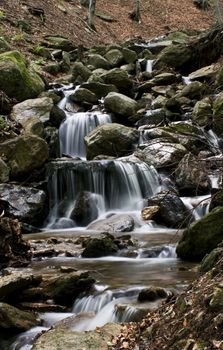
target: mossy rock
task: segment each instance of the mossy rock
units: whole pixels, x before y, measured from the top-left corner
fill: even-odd
[[[19,101],[22,101],[30,98],[34,98],[38,96],[44,89],[45,85],[43,81],[40,76],[29,68],[26,61],[24,57],[20,52],[16,51],[11,51],[0,54],[0,77],[1,75],[0,84],[0,90],[4,91],[9,97],[13,97]]]
[[[87,258],[93,258],[111,255],[114,255],[118,250],[118,246],[115,244],[113,239],[108,236],[106,236],[101,239],[97,238],[90,239],[87,243],[85,248],[82,254],[82,257]]]
[[[178,244],[177,249],[177,255],[181,258],[185,260],[192,261],[199,261],[207,254],[211,252],[223,239],[223,232],[222,228],[223,224],[223,207],[217,207],[215,209],[200,220],[196,222],[189,228],[185,230],[181,239]]]

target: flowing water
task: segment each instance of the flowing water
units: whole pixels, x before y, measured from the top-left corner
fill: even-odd
[[[69,313],[45,313],[40,315],[43,322],[42,327],[37,327],[20,335],[12,345],[10,350],[29,350],[36,334],[50,327],[56,322],[68,317],[80,316],[74,319],[72,329],[81,331],[95,329],[96,326],[101,326],[108,322],[125,322],[137,319],[143,310],[152,310],[158,303],[150,302],[145,305],[137,302],[138,293],[144,288],[154,285],[169,289],[182,290],[195,276],[194,265],[190,263],[186,264],[176,258],[175,247],[181,232],[157,225],[151,220],[146,222],[141,219],[140,212],[145,203],[145,199],[157,193],[165,187],[160,176],[154,167],[149,166],[143,162],[130,157],[114,160],[92,161],[86,162],[85,155],[84,137],[96,127],[104,123],[110,123],[111,119],[109,115],[98,112],[77,113],[69,112],[66,107],[73,89],[66,91],[65,96],[58,106],[66,111],[66,119],[60,127],[60,134],[61,154],[82,158],[82,160],[62,158],[51,163],[48,169],[48,189],[50,204],[50,213],[45,224],[45,231],[34,235],[35,239],[55,236],[60,237],[78,237],[82,235],[98,236],[100,232],[87,230],[87,225],[79,226],[72,214],[82,192],[87,193],[91,210],[94,214],[89,221],[107,218],[120,212],[129,214],[134,220],[135,226],[130,237],[138,243],[130,252],[113,256],[91,259],[85,259],[80,257],[70,258],[58,257],[39,261],[35,259],[32,263],[33,270],[46,274],[49,267],[67,266],[81,270],[88,270],[97,281],[93,293],[76,300]],[[183,202],[193,212],[195,220],[202,217],[208,210],[210,196],[190,198],[182,198]],[[141,142],[145,141],[147,137],[146,132],[141,134]],[[213,147],[217,147],[216,141],[211,133]]]

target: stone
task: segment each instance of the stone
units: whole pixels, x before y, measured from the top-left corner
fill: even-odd
[[[169,73],[161,73],[159,74],[154,76],[154,77],[150,82],[154,84],[155,85],[169,85],[177,82],[179,78],[175,75],[177,74]]]
[[[223,134],[223,94],[221,91],[220,95],[219,93],[213,103],[213,130],[218,136],[222,136]]]
[[[219,312],[223,311],[223,289],[222,287],[218,287],[216,288],[215,288],[214,292],[209,304],[210,309]]]
[[[187,97],[191,99],[195,99],[199,100],[201,99],[203,95],[205,90],[205,86],[203,83],[196,81],[194,81],[184,87],[179,94],[179,96],[182,96]]]
[[[101,68],[107,70],[111,68],[111,66],[109,62],[102,56],[98,54],[90,54],[88,57],[87,64],[92,66],[96,68],[95,69]]]
[[[0,269],[10,266],[17,267],[25,266],[29,264],[32,256],[29,243],[23,240],[21,231],[21,227],[18,220],[13,220],[3,216],[0,220]]]
[[[51,98],[47,97],[40,97],[42,98],[30,99],[26,100],[18,104],[14,105],[12,110],[11,117],[13,120],[22,125],[25,120],[36,117],[42,122],[45,123],[49,122],[50,116],[51,111],[53,107],[53,101]]]
[[[87,81],[90,76],[91,76],[92,72],[85,66],[84,66],[82,62],[75,62],[72,67],[72,81],[75,82],[76,80],[81,78],[82,82],[83,82]]]
[[[86,228],[89,230],[94,230],[111,233],[122,232],[129,232],[133,230],[134,228],[134,220],[130,215],[124,214],[113,214],[110,218],[99,220],[91,224]]]
[[[35,135],[41,138],[45,137],[44,136],[44,125],[38,117],[31,117],[33,118],[28,118],[23,120],[21,123],[21,124],[23,128],[23,134],[30,134]]]
[[[118,252],[118,247],[116,243],[115,245],[114,238],[109,236],[106,236],[102,238],[94,238],[90,239],[86,242],[85,243],[85,247],[82,253],[82,257],[85,258],[95,258],[105,256],[113,255]]]
[[[48,145],[49,153],[49,158],[58,158],[60,155],[60,145],[58,129],[55,127],[49,127],[51,126],[44,128],[44,134],[45,134],[44,138]]]
[[[0,102],[1,100],[0,107],[0,114],[7,115],[10,113],[12,106],[12,100],[2,91],[0,91]]]
[[[64,51],[68,51],[68,52],[73,50],[76,48],[72,41],[62,36],[56,35],[48,35],[44,37],[45,41],[43,42],[42,43],[43,46],[49,47],[54,49],[58,49]]]
[[[50,113],[50,122],[51,126],[58,128],[59,128],[61,124],[66,118],[66,113],[60,108],[56,105],[54,105],[51,110]]]
[[[137,60],[137,56],[136,52],[127,48],[123,48],[122,52],[124,59],[127,64],[131,63],[135,63]]]
[[[205,98],[197,102],[194,107],[192,115],[192,119],[198,126],[203,127],[207,126],[211,127],[213,115],[211,102],[208,96]]]
[[[0,144],[0,157],[4,155],[7,164],[10,168],[11,172],[11,178],[15,178],[30,174],[33,170],[41,167],[48,158],[48,147],[45,141],[35,135],[26,135],[17,137],[13,139],[4,142]]]
[[[126,71],[123,70],[119,68],[114,68],[106,72],[99,77],[107,84],[112,84],[116,86],[120,92],[125,91],[129,92],[129,91],[132,87],[132,81],[129,77]]]
[[[111,92],[118,92],[118,89],[114,86],[116,85],[110,84],[105,84],[98,82],[90,82],[86,83],[83,83],[81,87],[89,90],[94,93],[97,97],[99,99],[106,96]]]
[[[87,159],[92,159],[97,156],[101,154],[112,156],[124,156],[124,154],[129,152],[132,148],[134,143],[138,140],[139,134],[135,129],[118,124],[115,123],[109,124],[110,123],[99,126],[95,129],[89,134],[85,137],[85,141],[87,152]]]
[[[0,302],[0,329],[9,330],[12,332],[26,331],[38,325],[40,325],[41,321],[40,320],[37,316],[32,313],[23,311],[15,307],[5,303]]]
[[[215,64],[214,64],[207,66],[197,70],[189,74],[188,78],[192,81],[194,80],[203,82],[204,81],[208,81],[212,80],[216,77],[218,70]]]
[[[9,180],[9,176],[10,170],[7,165],[1,157],[0,159],[0,183],[8,182]]]
[[[87,103],[92,104],[92,105],[97,103],[98,102],[98,98],[97,97],[94,93],[87,89],[80,87],[82,88],[77,89],[71,96],[70,94],[70,100],[72,100],[74,102],[82,104],[86,102]]]
[[[154,64],[154,68],[157,69],[168,66],[177,69],[184,67],[191,58],[191,50],[187,45],[181,44],[176,45],[172,44],[174,45],[169,45],[161,51],[162,52],[158,55],[157,59]]]
[[[223,253],[223,251],[222,247],[218,247],[214,249],[202,259],[200,267],[200,269],[199,269],[201,273],[205,273],[211,270],[217,263],[222,257]]]
[[[107,324],[101,328],[97,327],[97,330],[93,331],[85,332],[79,332],[68,329],[63,328],[56,328],[46,332],[39,337],[34,341],[33,350],[53,350],[57,349],[70,350],[70,349],[81,350],[85,349],[88,350],[108,350],[108,345],[112,339],[120,334],[121,330],[121,325],[117,324]]]
[[[168,296],[168,292],[163,288],[159,287],[153,287],[153,286],[151,287],[142,289],[139,293],[138,297],[138,301],[141,302],[150,301],[148,302],[154,301],[160,298],[165,298]]]
[[[176,194],[169,191],[163,191],[153,196],[147,200],[148,206],[159,206],[159,211],[154,215],[153,220],[160,224],[163,224],[168,227],[177,228],[182,228],[187,226],[191,219],[191,215],[190,213],[180,198]]]
[[[91,193],[86,191],[81,191],[83,192],[79,192],[78,196],[75,202],[75,206],[71,213],[70,218],[76,222],[77,226],[86,226],[91,222],[96,219],[97,219],[98,215],[97,200],[95,197],[95,195]]]
[[[130,98],[122,94],[114,92],[110,92],[105,98],[104,103],[105,108],[108,112],[112,112],[119,115],[127,117],[131,116],[135,114],[137,110],[137,102]]]
[[[27,63],[24,57],[20,52],[16,51],[11,51],[0,54],[0,73],[1,77],[0,86],[0,90],[4,91],[9,97],[13,97],[19,101],[37,97],[45,88],[45,84],[38,74],[33,71],[30,67],[27,67]]]
[[[141,216],[143,220],[152,220],[152,219],[154,216],[159,210],[159,206],[149,206],[151,207],[146,207],[141,210]]]
[[[0,184],[1,198],[5,204],[5,213],[9,216],[20,220],[20,221],[28,223],[34,225],[42,223],[47,213],[46,208],[47,208],[46,199],[46,194],[44,191],[30,187],[25,187],[20,185],[8,184]]]
[[[105,57],[112,67],[119,67],[122,63],[124,59],[122,52],[118,49],[110,49],[105,55]]]
[[[185,230],[182,237],[179,242],[176,250],[178,257],[184,260],[199,261],[207,254],[211,252],[211,250],[215,249],[219,243],[223,240],[222,224],[223,212],[223,207],[217,207],[208,214],[198,221],[194,223],[191,227]]]

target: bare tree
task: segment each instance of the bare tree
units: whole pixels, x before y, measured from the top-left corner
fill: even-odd
[[[88,19],[88,24],[91,29],[96,30],[94,23],[94,17],[96,4],[96,0],[90,0],[89,3]]]
[[[140,12],[140,0],[135,0],[135,21],[140,22],[140,17],[141,19]]]
[[[223,22],[222,12],[222,8],[221,1],[219,0],[215,0],[215,17],[217,21],[218,24],[222,24]]]

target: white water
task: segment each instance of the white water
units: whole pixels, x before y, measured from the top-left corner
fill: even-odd
[[[149,59],[148,61],[147,59],[146,66],[146,72],[152,73],[153,69],[153,65],[154,59],[153,60]]]

